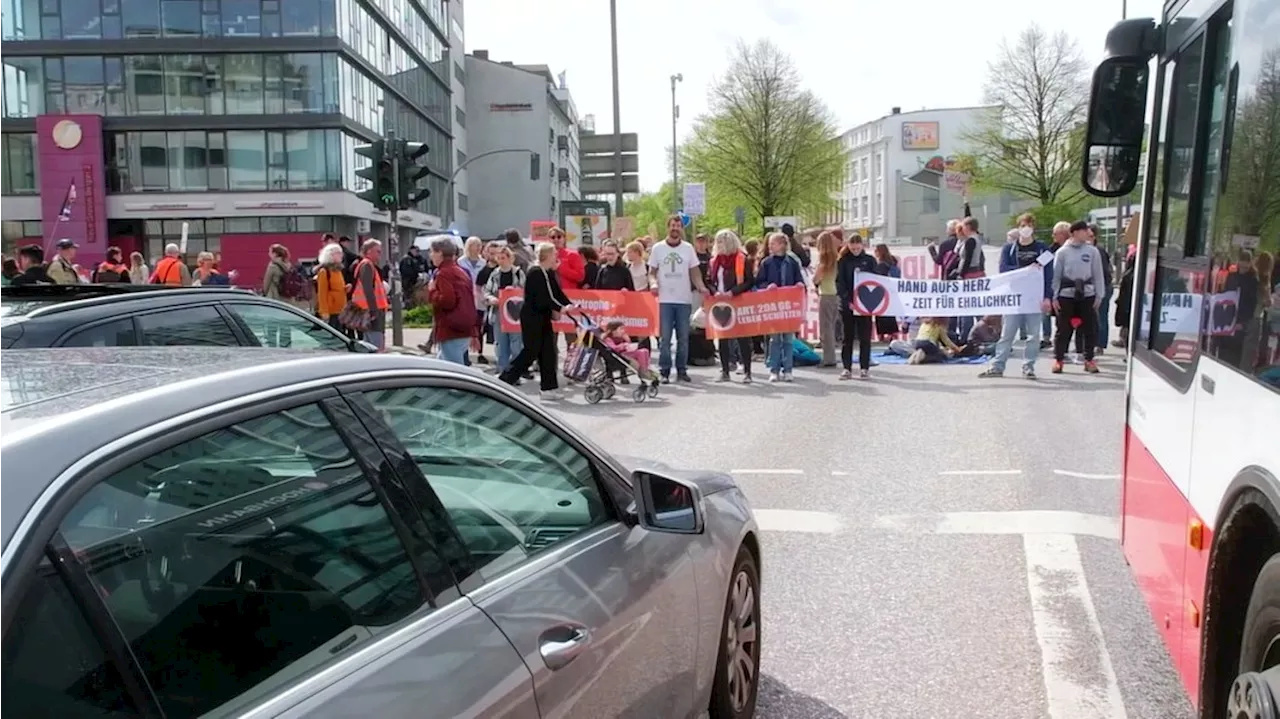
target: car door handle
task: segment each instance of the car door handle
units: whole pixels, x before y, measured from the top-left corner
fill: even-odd
[[[585,626],[577,625],[560,625],[544,631],[539,639],[539,651],[547,667],[552,670],[558,670],[567,665],[580,655],[588,647],[590,640],[590,632]]]
[[[1209,394],[1215,394],[1216,383],[1212,378],[1207,375],[1201,375],[1201,385],[1203,390]]]

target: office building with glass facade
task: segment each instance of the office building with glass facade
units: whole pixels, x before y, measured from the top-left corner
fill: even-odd
[[[330,232],[387,237],[389,217],[355,197],[367,182],[354,174],[369,162],[353,150],[393,129],[398,137],[428,143],[431,196],[401,217],[401,237],[445,226],[453,209],[447,185],[454,165],[449,6],[440,0],[3,0],[3,116],[0,170],[4,239],[70,235],[83,245],[132,245],[152,258],[189,223],[189,254],[203,250],[230,252],[233,241],[259,246],[261,236]],[[310,246],[300,256],[315,256]]]

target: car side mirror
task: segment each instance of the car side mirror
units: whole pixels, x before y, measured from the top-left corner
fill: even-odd
[[[352,340],[350,347],[351,347],[351,351],[358,353],[377,353],[378,350],[376,345],[363,340]]]
[[[631,474],[634,497],[634,511],[639,524],[645,528],[653,531],[684,534],[701,534],[704,528],[703,499],[701,491],[696,484],[669,477],[650,471],[637,470]]]

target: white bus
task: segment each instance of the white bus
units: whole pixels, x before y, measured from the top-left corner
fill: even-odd
[[[1280,0],[1169,0],[1160,19],[1123,21],[1107,35],[1108,56],[1094,74],[1086,141],[1085,187],[1094,195],[1115,198],[1135,188],[1143,153],[1150,171],[1143,186],[1128,348],[1127,415],[1122,504],[1124,552],[1183,683],[1202,719],[1280,719],[1280,415],[1280,350],[1274,258],[1280,247]],[[1148,81],[1154,81],[1154,109],[1147,115]]]

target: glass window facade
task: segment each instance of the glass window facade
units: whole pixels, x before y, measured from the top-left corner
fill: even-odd
[[[336,53],[268,54],[82,56],[40,58],[7,56],[3,58],[4,88],[4,118],[34,117],[47,112],[83,112],[110,116],[335,113],[339,111],[339,59]]]
[[[201,251],[218,252],[222,249],[220,239],[223,234],[256,233],[335,232],[335,219],[330,216],[270,217],[244,216],[227,218],[197,219],[188,220],[188,256],[193,257]],[[182,232],[182,220],[147,220],[144,225],[148,243],[145,253],[148,261],[152,262],[163,256],[164,244],[180,242]]]
[[[36,149],[36,135],[32,133],[7,133],[1,136],[3,143],[0,148],[4,155],[0,163],[0,180],[3,186],[3,194],[7,195],[38,194],[39,176]]]
[[[343,134],[340,130],[248,131],[119,132],[107,133],[105,145],[108,190],[114,192],[262,191],[267,190],[330,190],[343,188]]]
[[[337,33],[336,0],[167,0],[3,0],[3,40],[55,39],[107,39],[169,37],[272,37],[333,36]]]

